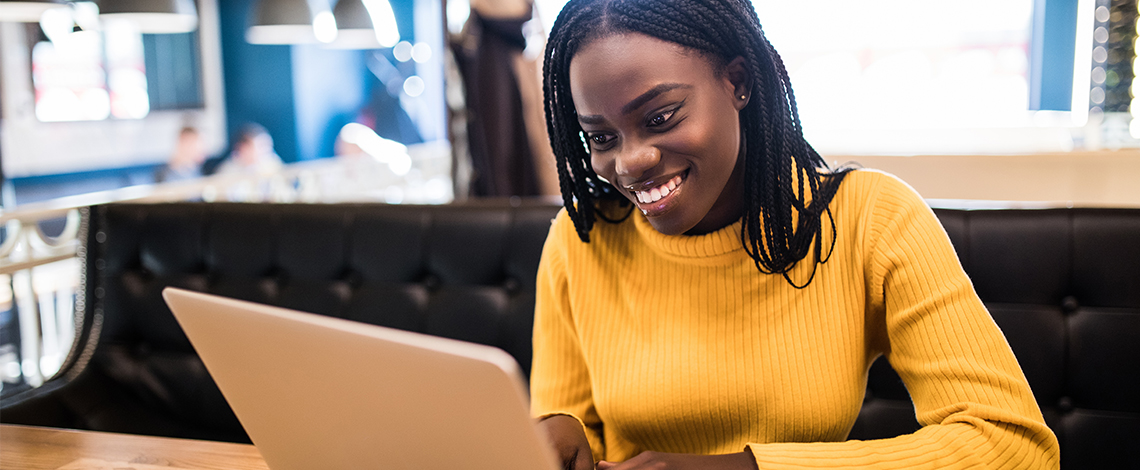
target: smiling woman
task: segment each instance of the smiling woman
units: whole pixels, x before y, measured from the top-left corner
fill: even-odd
[[[604,149],[595,147],[589,156],[579,143],[585,135],[582,127],[607,118],[577,107],[576,101],[589,98],[579,88],[594,86],[608,91],[614,84],[659,79],[681,70],[715,75],[734,108],[716,110],[713,102],[690,103],[718,116],[705,127],[721,132],[704,138],[727,139],[719,143],[742,155],[740,168],[730,167],[730,174],[702,176],[733,183],[718,185],[695,209],[702,216],[692,223],[673,226],[687,217],[649,218],[663,233],[702,233],[721,228],[744,214],[741,238],[760,271],[786,274],[814,247],[814,263],[821,261],[822,238],[817,238],[829,202],[849,168],[827,174],[822,158],[804,139],[788,76],[778,55],[760,31],[760,26],[750,2],[734,2],[690,17],[691,23],[680,23],[653,4],[623,3],[612,6],[594,1],[584,6],[574,4],[566,8],[556,21],[547,50],[545,84],[548,124],[560,172],[568,170],[560,180],[569,213],[582,240],[587,242],[595,217],[592,200],[620,199],[622,195],[609,184],[595,185],[593,180],[610,178],[594,158]],[[621,115],[628,115],[668,89],[693,87],[692,83],[660,83],[635,94],[628,86],[621,89],[633,100],[622,104]],[[652,198],[652,188],[633,188],[623,193],[635,203]],[[631,141],[632,135],[591,136],[589,144],[607,143],[610,137]],[[640,208],[646,213],[663,214],[664,204]],[[632,34],[642,38],[616,42],[607,38]],[[641,44],[646,39],[670,43],[664,50],[651,44]],[[753,137],[753,145],[744,145],[740,130]],[[598,16],[605,20],[588,24],[582,19]],[[689,76],[685,79],[709,81],[712,77]],[[643,70],[609,70],[618,66]],[[638,199],[635,191],[650,192]],[[716,31],[722,27],[736,36]],[[580,8],[573,17],[565,13]],[[695,12],[675,11],[682,16]],[[748,108],[754,94],[757,102]],[[688,220],[696,216],[688,209]]]
[[[531,385],[533,411],[568,468],[742,468],[1057,468],[1057,439],[1047,427],[1014,355],[972,288],[932,210],[904,183],[885,173],[847,168],[831,171],[803,137],[794,95],[782,60],[763,35],[755,11],[747,0],[570,0],[553,26],[545,55],[544,84],[548,129],[557,161],[565,208],[550,230],[538,276]],[[884,354],[908,386],[922,429],[913,434],[874,441],[845,441],[859,411],[870,363]]]
[[[728,225],[741,216],[743,165],[738,164],[741,149],[738,112],[747,104],[750,81],[739,59],[729,65],[717,64],[701,55],[688,53],[680,46],[645,35],[632,33],[601,38],[582,48],[571,63],[569,74],[579,121],[590,145],[591,165],[597,175],[612,184],[618,192],[633,201],[657,230],[668,235],[707,233]]]

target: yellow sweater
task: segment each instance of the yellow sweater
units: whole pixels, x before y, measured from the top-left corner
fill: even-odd
[[[929,208],[908,185],[885,173],[861,170],[848,175],[831,205],[837,231],[834,252],[805,290],[793,289],[782,276],[761,274],[740,245],[740,222],[702,236],[667,236],[655,231],[639,212],[618,225],[598,221],[588,244],[580,242],[564,210],[554,221],[544,249],[538,275],[531,388],[534,415],[569,414],[583,422],[596,460],[623,461],[645,450],[699,454],[720,454],[752,450],[759,468],[1058,468],[1058,442],[1046,425],[1016,359],[961,268],[945,232]],[[870,363],[884,353],[909,389],[922,429],[913,434],[873,441],[845,441],[862,405]],[[800,263],[790,276],[800,284],[810,275],[811,263]],[[832,236],[825,222],[825,252]]]

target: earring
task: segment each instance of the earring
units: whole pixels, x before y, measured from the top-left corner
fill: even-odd
[[[740,98],[740,100],[744,100],[748,97],[745,95],[741,95]]]

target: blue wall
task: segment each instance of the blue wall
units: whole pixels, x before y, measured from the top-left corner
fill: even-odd
[[[366,71],[364,56],[365,51],[324,49],[317,46],[306,45],[292,47],[294,95],[296,116],[296,129],[300,159],[304,160],[332,156],[336,137],[341,127],[351,122],[366,99],[364,79]]]
[[[265,127],[273,138],[277,152],[286,163],[331,156],[336,136],[342,126],[354,119],[362,107],[368,104],[371,88],[381,86],[366,66],[366,58],[377,51],[355,51],[324,49],[317,46],[254,45],[246,42],[245,34],[256,0],[217,0],[221,47],[227,135],[231,137],[245,123],[256,122]],[[115,168],[99,171],[9,180],[15,192],[15,200],[20,204],[63,196],[153,182],[154,165],[128,168]],[[414,0],[390,0],[403,40],[414,40]]]
[[[1030,109],[1069,111],[1072,106],[1072,95],[1075,45],[1078,8],[1078,0],[1035,0],[1033,34],[1031,44],[1030,80],[1031,84]]]
[[[277,152],[286,163],[332,156],[336,134],[342,126],[351,121],[367,100],[372,79],[364,58],[373,51],[360,51],[325,49],[315,45],[297,46],[252,45],[246,42],[244,35],[256,0],[218,0],[220,21],[228,132],[230,136],[246,122],[256,122],[266,127],[274,139]],[[390,0],[402,38],[408,40],[414,37],[414,0]]]
[[[296,112],[294,104],[293,67],[290,46],[255,45],[245,42],[245,33],[255,0],[218,0],[228,134],[231,138],[244,123],[253,122],[263,125],[273,137],[277,153],[287,162],[297,161],[299,157],[296,133]]]
[[[298,148],[297,160],[306,160],[326,157],[334,155],[335,141],[341,127],[355,119],[363,106],[367,104],[371,90],[378,82],[367,67],[367,57],[378,51],[342,50],[329,49],[314,45],[292,46],[291,61],[292,65],[293,103],[295,111],[295,131]],[[414,0],[390,0],[402,39],[411,41],[414,36]]]

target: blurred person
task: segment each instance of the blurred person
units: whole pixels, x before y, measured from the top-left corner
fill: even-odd
[[[524,94],[528,80],[535,81],[535,75],[529,72],[520,73],[519,61],[523,61],[528,42],[523,26],[533,18],[531,2],[515,0],[472,0],[470,14],[461,34],[455,37],[453,52],[464,90],[467,141],[470,160],[470,196],[482,197],[536,196],[544,192],[540,184],[532,141],[546,145],[545,134],[532,140],[528,123],[527,104],[535,105],[531,111],[536,118],[540,115],[538,95],[530,104]],[[530,119],[532,125],[541,123],[540,119]],[[537,84],[531,84],[537,96]]]
[[[264,174],[276,172],[283,166],[283,162],[275,152],[272,138],[264,127],[255,123],[248,123],[242,127],[234,138],[231,152],[217,168],[216,174]]]
[[[196,178],[203,176],[202,166],[207,157],[199,131],[195,127],[187,126],[180,130],[177,143],[174,151],[167,163],[156,170],[155,179],[156,183],[170,182]]]

